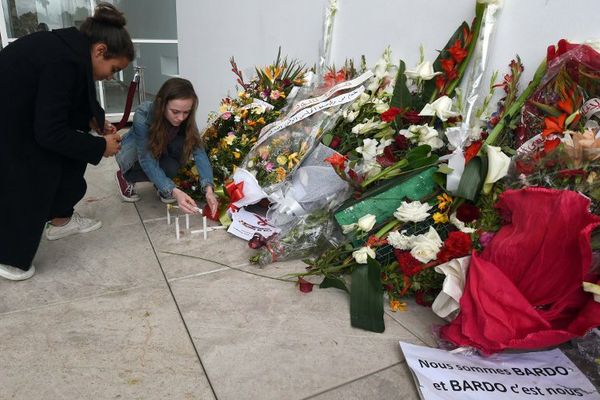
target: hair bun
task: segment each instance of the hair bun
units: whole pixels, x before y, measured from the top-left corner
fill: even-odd
[[[93,17],[91,17],[94,21],[100,23],[117,27],[124,27],[126,24],[126,19],[123,13],[118,10],[114,5],[105,2],[101,2],[96,6]]]

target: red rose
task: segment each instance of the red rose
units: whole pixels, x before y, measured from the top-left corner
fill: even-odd
[[[384,151],[382,155],[376,157],[376,161],[383,167],[388,167],[395,164],[397,161],[395,155],[394,157],[392,145],[389,145],[384,148]]]
[[[404,150],[408,149],[409,145],[409,142],[407,138],[403,135],[398,134],[394,139],[396,145],[399,150]]]
[[[329,147],[333,149],[335,149],[339,146],[341,142],[341,138],[337,136],[335,136],[331,141]]]
[[[412,124],[420,124],[422,119],[422,118],[417,111],[412,110],[404,113],[403,118],[403,119]]]
[[[474,205],[470,203],[465,202],[458,207],[456,211],[456,217],[461,221],[465,223],[469,223],[473,221],[478,219],[480,215],[480,210]]]

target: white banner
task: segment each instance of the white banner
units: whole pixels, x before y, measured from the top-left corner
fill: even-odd
[[[446,351],[400,342],[400,346],[415,380],[421,398],[425,400],[479,400],[560,399],[600,400],[600,395],[591,383],[571,361],[558,349],[546,351],[523,353],[499,354],[486,358],[478,356],[467,356]]]

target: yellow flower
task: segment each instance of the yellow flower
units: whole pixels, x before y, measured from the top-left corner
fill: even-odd
[[[232,135],[228,135],[223,139],[226,141],[227,145],[231,146],[236,137],[237,136],[230,134]]]
[[[446,209],[453,201],[453,200],[448,194],[444,193],[441,195],[437,196],[437,200],[439,201],[438,205],[438,209],[442,211]]]
[[[448,215],[445,213],[441,213],[437,212],[432,215],[432,217],[434,221],[434,223],[438,224],[440,223],[444,223],[448,222]]]
[[[402,311],[402,312],[406,311],[407,305],[407,303],[406,302],[402,302],[398,300],[390,300],[389,304],[390,306],[391,311],[395,312],[398,311]]]
[[[235,159],[239,159],[241,155],[239,152],[234,151],[233,154]]]
[[[211,157],[212,156],[216,156],[218,153],[218,149],[216,148],[212,148],[210,152]]]
[[[263,117],[260,117],[256,122],[256,123],[261,124],[265,124],[265,121]]]
[[[277,175],[277,182],[281,182],[285,179],[286,175],[286,172],[284,168],[280,167],[278,167],[275,171],[275,172]]]
[[[243,119],[247,118],[248,114],[249,113],[247,109],[243,109],[245,110],[242,110],[240,114],[240,118]]]
[[[296,151],[288,156],[288,169],[291,169],[293,166],[299,162],[298,155],[298,154]]]
[[[243,98],[241,99],[247,98],[249,97],[247,93],[245,91],[241,91],[238,93],[238,97]]]
[[[288,162],[288,158],[284,155],[279,155],[276,160],[278,164],[282,166],[286,164]]]
[[[241,143],[242,145],[246,145],[248,142],[248,138],[246,134],[243,134],[241,137]]]

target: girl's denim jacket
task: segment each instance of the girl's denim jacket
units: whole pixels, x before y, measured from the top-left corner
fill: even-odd
[[[121,143],[121,150],[117,153],[116,159],[123,174],[127,171],[138,161],[144,172],[161,193],[165,196],[170,196],[173,189],[177,187],[172,180],[166,175],[159,165],[159,160],[154,157],[149,148],[149,132],[151,121],[153,103],[148,101],[141,104],[136,110],[133,120],[133,125],[130,130],[126,133]],[[192,153],[194,161],[200,175],[200,185],[204,189],[208,186],[214,186],[212,166],[204,149],[200,147],[196,147]]]

